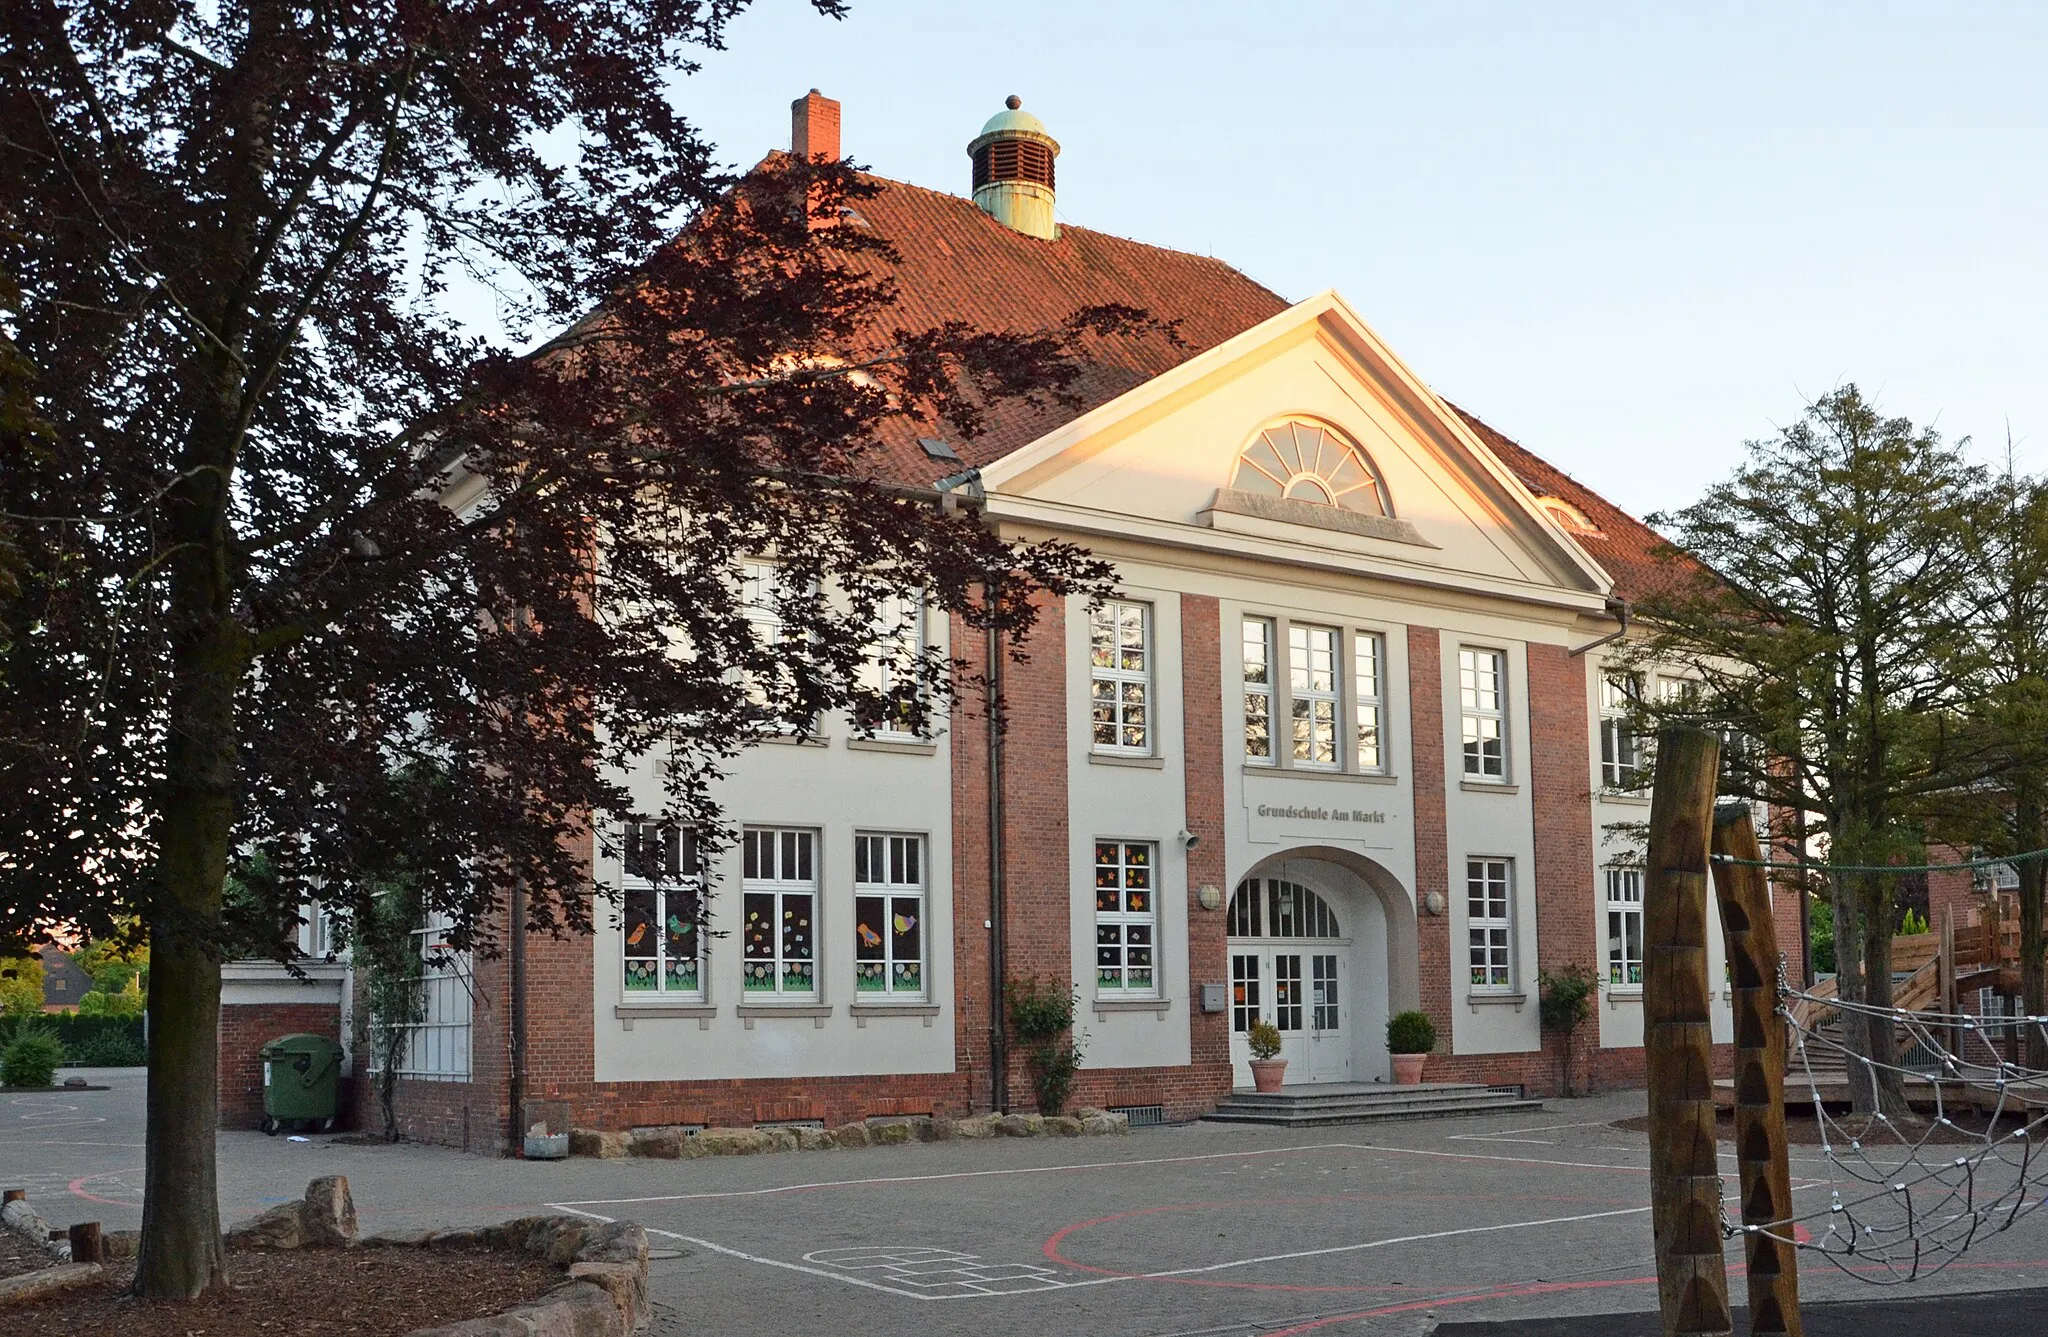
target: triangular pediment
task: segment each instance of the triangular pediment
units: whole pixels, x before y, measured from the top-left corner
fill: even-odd
[[[1035,514],[1079,527],[1211,545],[1227,534],[1245,551],[1347,566],[1395,578],[1470,585],[1596,604],[1612,585],[1608,577],[1462,419],[1405,366],[1337,294],[1326,293],[1302,302],[985,467],[982,480],[997,513]],[[1291,422],[1310,424],[1357,445],[1384,487],[1385,506],[1341,507],[1279,494],[1270,484],[1240,487],[1239,457],[1268,427]]]

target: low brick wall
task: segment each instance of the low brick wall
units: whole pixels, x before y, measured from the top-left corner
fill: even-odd
[[[257,1128],[263,1115],[263,1076],[259,1050],[268,1042],[283,1035],[299,1033],[317,1034],[341,1041],[339,1004],[307,1003],[223,1004],[219,1016],[219,1125],[224,1128]]]

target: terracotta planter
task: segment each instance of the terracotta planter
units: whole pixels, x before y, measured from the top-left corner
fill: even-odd
[[[1253,1059],[1248,1062],[1253,1075],[1256,1092],[1264,1093],[1278,1092],[1282,1087],[1288,1059]]]
[[[1391,1059],[1395,1083],[1401,1085],[1413,1085],[1420,1084],[1428,1054],[1392,1054]]]

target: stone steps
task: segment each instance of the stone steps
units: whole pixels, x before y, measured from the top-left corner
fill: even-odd
[[[1486,1114],[1541,1112],[1543,1102],[1475,1083],[1430,1083],[1410,1086],[1375,1084],[1337,1084],[1294,1086],[1273,1094],[1236,1090],[1205,1118],[1210,1121],[1261,1124],[1286,1127],[1315,1127]]]

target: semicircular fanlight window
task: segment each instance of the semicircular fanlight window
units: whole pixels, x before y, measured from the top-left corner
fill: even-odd
[[[1331,429],[1310,422],[1292,421],[1264,429],[1241,453],[1232,486],[1238,490],[1271,497],[1307,501],[1376,516],[1391,514],[1383,484],[1362,452]]]

